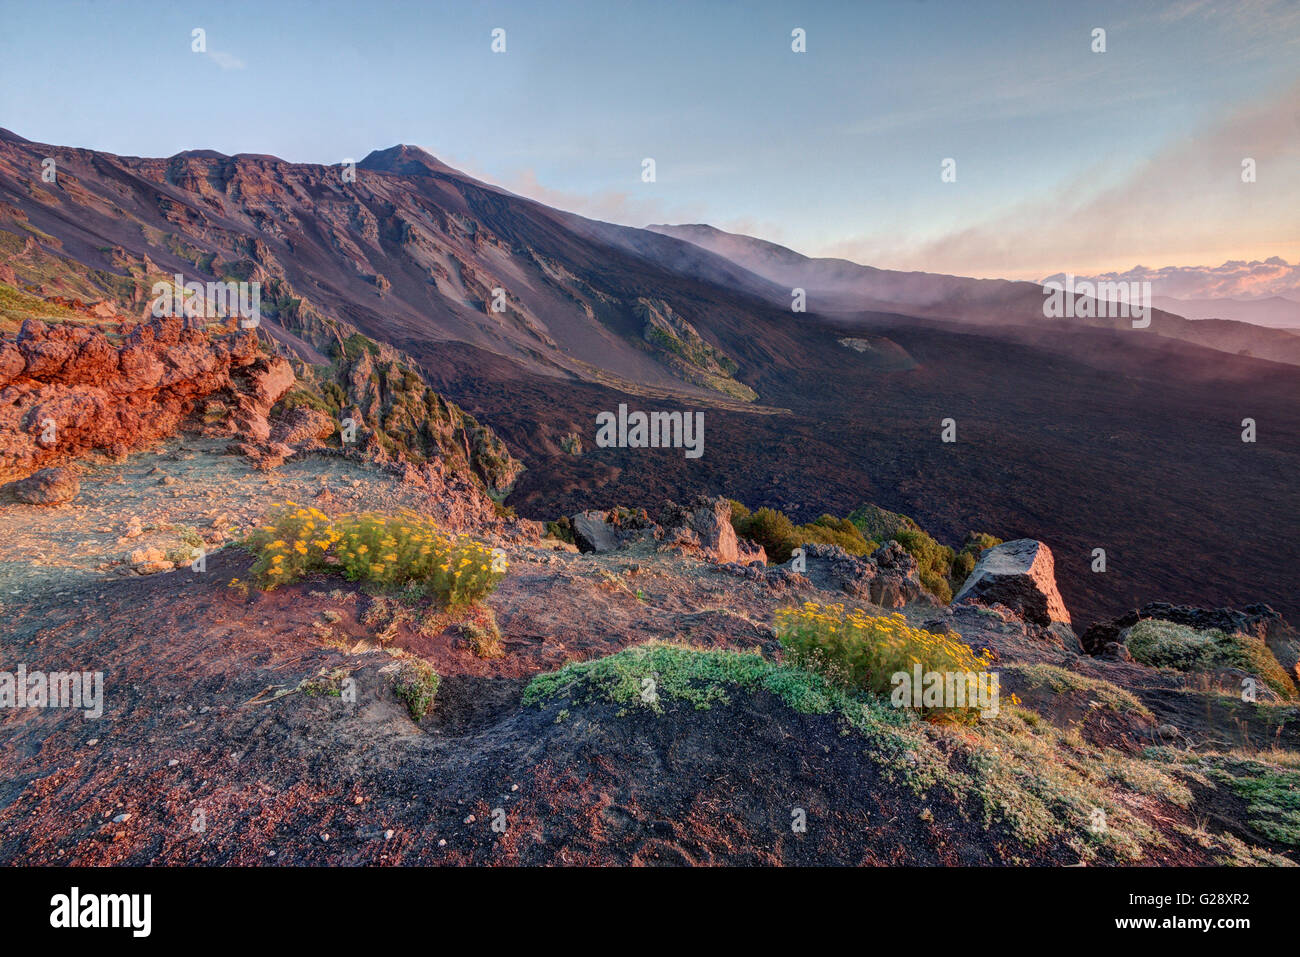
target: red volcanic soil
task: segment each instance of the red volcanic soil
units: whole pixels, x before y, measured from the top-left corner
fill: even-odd
[[[1026,847],[1001,824],[983,825],[980,809],[960,804],[942,787],[920,796],[897,781],[888,757],[846,733],[835,716],[800,714],[765,691],[738,694],[706,711],[666,702],[663,715],[594,700],[520,705],[526,675],[666,634],[706,646],[771,644],[764,627],[774,598],[749,582],[662,555],[580,556],[528,547],[515,552],[512,573],[490,601],[507,639],[504,659],[477,660],[459,640],[453,623],[431,635],[387,627],[389,648],[418,649],[444,676],[433,713],[416,725],[390,687],[395,660],[376,645],[378,624],[363,624],[375,598],[336,578],[320,577],[270,593],[243,593],[226,582],[247,577],[248,557],[228,549],[211,558],[207,575],[180,572],[101,583],[75,604],[53,594],[7,607],[7,660],[25,661],[30,669],[101,668],[106,672],[104,717],[89,721],[76,712],[9,710],[1,721],[0,863],[85,864],[932,864],[1075,863],[1078,855],[1063,843]],[[1206,864],[1217,857],[1173,830],[1195,824],[1192,811],[1156,801],[1149,810],[1169,844],[1149,850],[1146,863]],[[1151,727],[1109,712],[1114,727],[1084,714],[1078,726],[1090,741],[1132,750],[1151,740]],[[1016,644],[1014,629],[1002,640],[1035,657],[1059,655],[1039,644]],[[791,809],[798,807],[812,824],[805,833],[791,829]],[[1223,806],[1232,828],[1241,829],[1244,812]],[[331,692],[351,680],[355,701]]]
[[[593,385],[512,375],[505,362],[462,346],[427,346],[419,353],[439,389],[492,425],[528,467],[508,502],[528,517],[549,519],[585,508],[648,504],[701,491],[783,509],[802,521],[827,511],[841,516],[867,501],[910,515],[942,541],[956,546],[970,530],[1044,540],[1054,551],[1059,585],[1078,627],[1154,599],[1208,606],[1269,602],[1293,620],[1300,617],[1295,570],[1300,557],[1300,417],[1296,370],[1279,364],[1215,353],[1166,339],[1135,340],[1130,333],[1084,329],[965,331],[919,320],[882,318],[871,333],[888,335],[920,363],[914,370],[881,372],[835,340],[845,333],[835,327],[807,335],[806,364],[749,380],[765,405],[789,408],[790,415],[747,414],[671,400],[632,397]],[[705,455],[688,461],[680,450],[595,448],[594,415],[623,401],[633,409],[705,408]],[[563,453],[558,440],[570,431],[584,439],[580,457]],[[956,419],[958,442],[940,442],[940,421]],[[1258,422],[1258,443],[1241,442],[1242,418]],[[1093,548],[1106,549],[1107,572],[1091,571]]]

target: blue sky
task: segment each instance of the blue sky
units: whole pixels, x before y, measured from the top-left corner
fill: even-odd
[[[886,267],[1034,278],[1061,271],[1192,264],[1277,255],[1300,260],[1300,5],[1290,0],[1075,3],[936,2],[774,3],[261,3],[10,2],[0,38],[0,124],[32,140],[140,155],[167,155],[189,148],[271,153],[292,161],[335,162],[400,142],[414,143],[472,174],[566,209],[630,224],[704,221],[774,239],[811,254],[835,254]],[[1256,158],[1260,177],[1248,188],[1239,181],[1240,156]],[[190,52],[194,27],[207,30],[207,55]],[[940,161],[957,160],[957,182],[940,182]],[[640,182],[642,158],[656,159],[657,182]],[[794,27],[807,30],[807,53],[790,51]],[[491,30],[506,29],[506,53],[491,52]],[[1090,50],[1094,27],[1107,30],[1105,54]]]

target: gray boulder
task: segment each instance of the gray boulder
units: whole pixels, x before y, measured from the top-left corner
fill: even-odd
[[[574,515],[570,519],[575,543],[581,552],[605,553],[616,550],[621,545],[621,536],[618,529],[607,520],[605,511],[591,510]]]
[[[668,546],[691,550],[698,549],[707,560],[719,563],[751,562],[764,555],[757,545],[747,544],[743,557],[737,536],[731,523],[731,505],[725,497],[712,498],[701,496],[684,505],[667,502],[657,519],[662,529],[662,537]]]
[[[1053,554],[1044,543],[1030,539],[1019,539],[986,549],[961,589],[953,600],[953,604],[965,603],[987,605],[999,603],[1013,610],[1026,621],[1046,628],[1059,623],[1068,626],[1072,620],[1056,586]]]
[[[652,540],[657,536],[658,530],[645,511],[618,508],[605,511],[589,510],[570,517],[575,544],[581,552],[605,553],[615,551],[637,541]]]

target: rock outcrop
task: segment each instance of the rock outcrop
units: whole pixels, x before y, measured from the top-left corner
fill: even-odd
[[[706,560],[717,563],[766,561],[766,555],[759,546],[746,542],[743,549],[731,523],[731,505],[728,499],[699,496],[683,506],[670,502],[661,509],[658,520],[665,546],[698,553]]]
[[[810,543],[802,546],[806,577],[815,585],[822,588],[841,591],[848,595],[887,608],[898,608],[928,596],[920,582],[917,562],[898,542],[890,541],[867,557],[854,556],[835,545]],[[795,557],[787,567],[797,571],[799,559]]]
[[[113,335],[96,326],[71,323],[52,324],[28,319],[15,338],[0,345],[0,479],[15,478],[95,452],[116,458],[175,432],[206,398],[220,393],[233,412],[223,429],[260,442],[270,435],[266,414],[295,380],[286,360],[264,355],[254,332],[210,336],[195,319],[163,318],[131,326],[122,324]]]
[[[970,603],[984,605],[1002,604],[1014,611],[1028,622],[1047,628],[1056,624],[1070,625],[1071,618],[1056,585],[1053,554],[1044,543],[1030,539],[1019,539],[986,549],[954,599],[953,604]]]
[[[616,508],[608,510],[590,510],[573,515],[570,519],[575,544],[581,552],[605,553],[618,550],[636,541],[653,540],[659,536],[660,530],[656,524],[650,520],[647,511]]]
[[[730,520],[730,503],[726,498],[700,496],[683,505],[667,502],[653,520],[644,509],[590,510],[571,516],[569,520],[575,543],[580,551],[600,553],[611,552],[638,542],[655,542],[661,551],[675,550],[694,555],[702,560],[720,564],[766,564],[766,554],[762,547],[737,536]]]

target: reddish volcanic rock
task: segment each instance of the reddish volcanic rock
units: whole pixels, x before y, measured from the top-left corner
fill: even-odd
[[[297,447],[308,445],[318,445],[335,431],[336,424],[333,418],[319,410],[304,406],[300,406],[291,410],[273,426],[271,441]]]
[[[265,415],[295,381],[287,360],[265,356],[253,332],[211,337],[194,323],[173,317],[130,326],[118,344],[97,328],[26,320],[15,339],[0,345],[0,479],[13,478],[96,451],[117,457],[176,431],[205,398],[220,392],[235,410],[226,433],[262,442],[271,434]]]
[[[45,468],[27,478],[11,483],[6,487],[18,501],[30,504],[62,504],[73,500],[80,491],[80,480],[75,472],[66,468]]]

